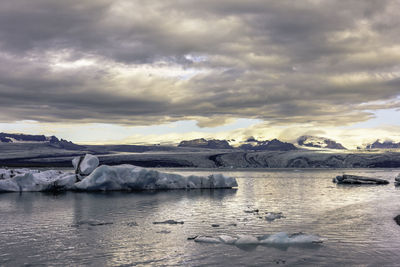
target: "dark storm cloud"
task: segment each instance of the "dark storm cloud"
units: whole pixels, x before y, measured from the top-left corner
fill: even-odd
[[[386,100],[397,106],[396,97],[400,95],[399,81],[400,73],[400,50],[398,28],[400,21],[397,15],[400,8],[398,1],[338,1],[320,0],[298,1],[213,1],[209,0],[201,1],[95,1],[5,0],[0,7],[0,120],[9,121],[26,119],[44,121],[102,122],[151,124],[184,119],[198,119],[200,126],[215,125],[236,117],[259,118],[274,123],[287,124],[300,122],[333,125],[340,125],[368,119],[373,116],[365,103],[382,102],[373,106],[377,109],[385,108]]]

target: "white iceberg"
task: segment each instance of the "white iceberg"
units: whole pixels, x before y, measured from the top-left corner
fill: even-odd
[[[258,241],[257,237],[249,235],[239,235],[237,241],[236,240],[235,245],[255,245],[259,244],[259,239]]]
[[[224,188],[229,188],[236,187],[237,185],[236,179],[219,174],[213,174],[206,177],[196,176],[188,176],[188,177],[177,174],[165,173],[154,170],[149,170],[144,168],[131,165],[126,165],[112,166],[102,165],[94,170],[92,173],[81,181],[75,184],[75,190],[94,191],[129,190],[144,190],[177,189],[201,189]]]
[[[400,185],[400,175],[399,173],[397,177],[395,177],[395,185],[398,186]]]
[[[320,237],[316,235],[309,235],[301,233],[298,233],[290,235],[284,232],[280,232],[275,234],[270,235],[266,235],[260,238],[260,244],[271,244],[269,245],[277,244],[281,245],[294,244],[303,244],[318,243],[322,243],[323,239]]]
[[[1,177],[8,177],[0,180],[0,192],[11,192],[34,191],[47,191],[64,190],[68,190],[73,189],[76,178],[74,174],[70,173],[53,170],[42,171],[26,169],[13,170],[9,170],[1,169],[0,173],[5,174]]]
[[[267,213],[266,214],[265,219],[268,221],[272,221],[276,219],[280,219],[285,217],[282,214],[282,212],[269,212]]]
[[[208,243],[219,243],[223,242],[218,238],[215,238],[206,236],[199,236],[194,239],[195,242]]]
[[[237,240],[238,239],[227,235],[221,235],[218,237],[221,242],[227,244],[234,244]]]
[[[103,165],[94,169],[88,176],[84,177],[75,174],[71,172],[65,172],[54,170],[42,171],[26,169],[8,170],[10,169],[0,169],[0,192],[42,191],[67,190],[92,191],[140,190],[187,189],[203,189],[232,188],[237,186],[236,179],[219,174],[214,174],[207,176],[184,176],[177,174],[165,173],[131,165],[125,165],[111,166]],[[87,155],[80,161],[81,171],[86,174],[89,169],[98,164],[92,155]],[[79,162],[74,158],[74,165],[76,169]],[[80,182],[77,176],[83,178]]]
[[[197,236],[194,240],[195,242],[206,243],[214,243],[233,244],[238,246],[253,245],[284,245],[288,246],[293,245],[315,244],[322,243],[324,239],[316,235],[311,235],[300,233],[289,235],[284,232],[279,232],[279,233],[258,237],[250,235],[240,235],[237,237],[232,237],[228,235],[222,235],[217,237],[207,236]]]
[[[99,160],[97,157],[90,154],[86,154],[85,156],[77,157],[75,157],[72,161],[72,163],[76,173],[80,175],[88,175],[96,169],[99,165]]]

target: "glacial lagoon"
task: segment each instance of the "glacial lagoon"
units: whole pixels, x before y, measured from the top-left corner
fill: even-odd
[[[400,228],[393,219],[400,211],[400,189],[394,186],[394,180],[400,169],[351,169],[323,170],[319,169],[277,170],[266,169],[258,170],[200,170],[164,169],[164,171],[186,175],[194,174],[203,176],[213,173],[220,173],[237,178],[238,189],[204,190],[183,190],[136,192],[114,192],[98,193],[68,192],[57,194],[36,192],[12,193],[0,193],[0,266],[45,265],[147,266],[151,265],[164,266],[244,266],[282,265],[286,266],[335,265],[397,265],[400,259]],[[247,235],[258,237],[268,234],[272,235],[281,232],[290,234],[301,233],[320,236],[324,243],[288,244],[231,245],[220,243],[207,243],[195,242],[193,238],[200,235],[214,237],[225,235],[233,237]],[[331,178],[344,173],[362,175],[390,180],[390,185],[353,186],[333,184]],[[272,220],[266,218],[268,213],[283,215]],[[180,223],[153,223],[171,220]]]

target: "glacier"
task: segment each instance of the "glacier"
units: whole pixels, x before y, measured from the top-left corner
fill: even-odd
[[[238,186],[235,178],[225,176],[221,174],[212,174],[208,176],[194,176],[196,175],[185,176],[177,174],[167,173],[135,166],[127,164],[114,166],[102,165],[98,166],[98,160],[95,156],[87,154],[83,159],[74,158],[73,163],[76,173],[53,170],[47,170],[43,171],[28,169],[0,169],[0,192],[46,191],[128,191],[151,190],[186,189],[224,189],[233,188]]]

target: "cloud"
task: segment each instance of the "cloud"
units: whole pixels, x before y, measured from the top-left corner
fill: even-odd
[[[300,1],[210,1],[175,0],[171,1],[114,1],[98,0],[94,1],[7,0],[0,7],[0,121],[34,120],[42,122],[85,123],[109,123],[131,125],[152,125],[196,118],[200,127],[224,125],[236,118],[262,119],[269,125],[310,124],[316,126],[342,126],[374,118],[371,110],[399,106],[400,52],[398,31],[400,4],[396,0],[373,1],[355,1],[314,0]]]

